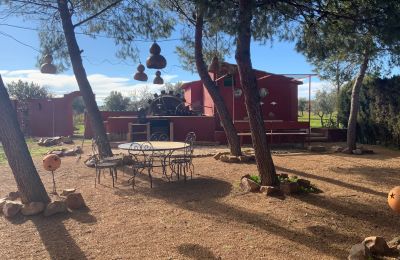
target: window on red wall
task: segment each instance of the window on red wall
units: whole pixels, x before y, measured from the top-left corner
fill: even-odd
[[[224,86],[227,87],[232,87],[234,84],[234,80],[232,75],[227,75],[224,79]]]

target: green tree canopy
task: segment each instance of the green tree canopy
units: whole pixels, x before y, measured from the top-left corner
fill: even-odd
[[[78,114],[79,114],[83,113],[85,109],[85,105],[82,97],[80,96],[75,98],[74,97],[72,104],[73,111]]]
[[[307,110],[308,102],[307,98],[301,97],[303,98],[299,98],[298,101],[298,109],[301,113],[302,117],[303,115],[305,110]]]
[[[116,91],[111,91],[109,95],[105,99],[105,104],[104,109],[107,111],[127,111],[128,108],[130,103],[130,98],[128,97],[124,97],[120,92]]]
[[[17,100],[23,100],[34,99],[47,98],[51,97],[51,94],[49,93],[47,88],[43,87],[38,84],[31,82],[24,82],[26,81],[19,80],[18,82],[14,82],[14,81],[8,84],[7,83],[7,88],[9,95],[13,98]]]

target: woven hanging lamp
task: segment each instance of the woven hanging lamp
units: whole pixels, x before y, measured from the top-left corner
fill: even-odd
[[[144,65],[140,64],[139,64],[137,68],[137,71],[134,76],[134,79],[140,81],[147,81],[148,79],[148,77],[146,73],[144,73],[145,67]]]
[[[164,84],[164,81],[161,77],[161,73],[162,72],[158,71],[156,72],[156,76],[153,81],[154,84]]]
[[[52,64],[53,59],[52,55],[48,54],[43,58],[44,63],[42,64],[40,69],[41,73],[48,74],[55,74],[57,73],[57,69],[55,65]]]
[[[161,53],[161,49],[159,45],[155,42],[154,42],[150,48],[150,55],[146,61],[146,64],[147,68],[156,69],[161,69],[165,68],[167,63],[165,58],[159,53]]]

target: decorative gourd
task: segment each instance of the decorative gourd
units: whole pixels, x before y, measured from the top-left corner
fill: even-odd
[[[146,64],[147,68],[156,69],[161,69],[165,68],[167,63],[165,58],[159,53],[161,53],[161,49],[159,45],[155,42],[154,42],[151,47],[150,50],[150,55],[146,61]]]
[[[47,54],[44,58],[43,57],[44,62],[41,66],[41,73],[48,74],[56,74],[57,70],[56,66],[52,64],[53,59],[52,55]]]
[[[388,203],[392,210],[393,210],[398,213],[400,213],[400,186],[396,186],[389,192],[388,197]]]
[[[154,84],[164,84],[164,82],[162,78],[161,77],[161,73],[162,72],[158,71],[156,72],[156,76],[153,81]]]
[[[53,154],[48,154],[50,155],[46,155],[43,159],[43,168],[47,171],[54,171],[59,168],[61,164],[61,160],[57,155]]]
[[[140,81],[147,81],[148,79],[148,77],[146,73],[144,73],[145,68],[144,65],[140,64],[139,64],[137,68],[137,71],[134,76],[134,79]]]

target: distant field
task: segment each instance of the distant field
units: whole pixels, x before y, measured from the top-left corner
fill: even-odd
[[[313,113],[311,113],[311,118],[310,124],[312,128],[320,128],[322,127],[321,123],[320,118],[319,116]],[[308,117],[308,112],[304,112],[303,116],[302,117],[300,111],[298,114],[298,121],[303,122],[308,122],[309,118]],[[329,120],[329,116],[324,116],[324,121],[328,121]]]

